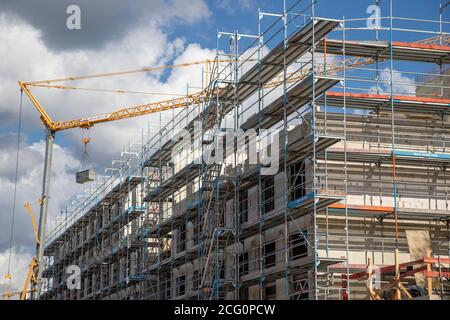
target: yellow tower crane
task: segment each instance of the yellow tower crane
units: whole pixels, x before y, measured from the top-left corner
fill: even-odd
[[[208,71],[212,69],[211,64],[221,62],[217,60],[207,60],[162,67],[146,68],[135,70],[111,73],[47,80],[32,82],[18,82],[21,89],[28,97],[39,113],[41,120],[45,127],[46,133],[46,142],[44,168],[42,188],[42,195],[40,199],[40,207],[39,224],[36,233],[36,257],[33,258],[29,268],[24,290],[20,292],[8,293],[5,296],[10,297],[20,293],[21,299],[25,299],[28,292],[31,292],[31,298],[38,298],[42,284],[43,262],[45,242],[45,236],[50,184],[53,145],[56,132],[74,128],[90,128],[96,124],[136,117],[153,113],[200,104],[207,91],[203,91],[173,99],[138,105],[122,108],[113,112],[83,118],[64,121],[54,121],[33,93],[31,92],[30,87],[44,87],[60,89],[84,89],[51,84],[51,83],[124,75],[142,72],[148,72],[170,68],[187,67],[197,65],[206,65]],[[134,92],[121,90],[108,90],[86,89],[90,90],[123,93],[138,93]],[[32,287],[28,291],[28,286],[31,282]],[[26,207],[29,212],[31,207]]]

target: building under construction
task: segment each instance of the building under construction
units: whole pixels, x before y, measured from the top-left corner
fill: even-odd
[[[432,299],[447,299],[450,294],[450,217],[446,167],[450,162],[450,132],[447,65],[450,61],[448,22],[394,17],[382,17],[378,29],[367,28],[366,19],[329,19],[316,16],[314,1],[294,1],[276,13],[259,12],[257,32],[253,34],[218,32],[216,59],[199,76],[204,78],[201,99],[174,111],[170,123],[159,123],[159,132],[137,145],[131,145],[113,165],[110,176],[97,179],[94,188],[68,210],[67,217],[50,232],[45,254],[44,283],[40,299]],[[66,268],[74,265],[81,269],[80,289],[68,289]]]

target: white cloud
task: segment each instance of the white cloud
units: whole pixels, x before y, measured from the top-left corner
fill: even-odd
[[[15,250],[12,253],[11,258],[11,268],[10,272],[12,276],[11,281],[4,278],[8,269],[9,251],[4,250],[6,251],[0,252],[0,269],[2,278],[0,284],[0,294],[11,292],[21,291],[23,288],[28,270],[28,265],[31,263],[32,255],[28,253]],[[10,299],[17,299],[19,296],[15,296]]]
[[[123,70],[174,63],[181,63],[214,57],[216,51],[202,48],[199,44],[188,44],[184,38],[171,39],[158,23],[151,21],[140,21],[137,27],[128,31],[121,39],[111,41],[98,50],[77,50],[56,52],[46,46],[41,32],[19,18],[0,14],[0,87],[0,126],[15,126],[17,121],[18,91],[17,80],[27,81]],[[21,148],[20,173],[19,179],[13,255],[16,277],[15,288],[20,289],[23,284],[24,273],[34,250],[34,236],[31,223],[23,206],[24,202],[32,202],[36,216],[39,211],[37,201],[40,196],[45,144],[42,140],[31,143],[24,141]],[[34,92],[54,119],[58,120],[75,118],[107,112],[126,106],[171,98],[167,96],[144,96],[63,91],[35,88]],[[57,133],[54,153],[49,214],[50,222],[58,217],[60,210],[83,188],[74,183],[74,174],[80,166],[81,154],[80,129]],[[73,82],[68,85],[113,89],[169,93],[185,93],[187,82],[192,88],[201,86],[201,65],[190,68],[175,69],[165,73],[142,74],[134,76]],[[90,145],[91,159],[99,172],[116,157],[129,141],[140,141],[141,129],[150,123],[153,130],[158,128],[159,115],[155,114],[137,118],[99,125],[90,130],[93,141]],[[6,273],[5,258],[9,240],[14,182],[15,149],[16,135],[7,133],[0,127],[0,197],[8,200],[0,203],[0,276]],[[23,129],[30,140],[36,140],[36,132],[43,132],[38,114],[25,96],[23,112]],[[200,16],[208,16],[209,12],[202,1],[196,1],[194,7],[184,6],[183,12],[171,12],[172,17],[177,15],[192,22],[198,20]],[[167,120],[173,115],[170,111],[164,113],[163,119]]]
[[[416,85],[413,79],[412,79],[407,76],[402,75],[400,71],[393,70],[392,76],[393,86],[393,93],[401,95],[415,95],[416,89]],[[391,90],[389,82],[391,78],[389,68],[385,67],[380,73],[380,84],[378,88],[381,94],[389,94]],[[377,93],[377,86],[373,86],[368,90],[372,93]]]
[[[30,144],[23,143],[20,152],[21,157],[18,180],[15,218],[13,238],[13,250],[11,258],[11,273],[13,277],[10,290],[14,291],[22,288],[25,278],[27,267],[31,260],[35,245],[35,238],[31,220],[27,214],[24,204],[30,201],[36,218],[39,213],[38,199],[41,195],[40,187],[42,182],[42,175],[45,145],[42,141]],[[7,273],[9,240],[11,229],[13,199],[12,195],[14,187],[15,155],[16,157],[15,142],[17,136],[11,135],[0,135],[0,145],[2,151],[0,155],[0,198],[5,200],[0,204],[0,253],[0,276],[3,277]],[[67,149],[55,145],[51,187],[51,199],[49,207],[49,221],[53,221],[59,214],[59,209],[65,205],[65,199],[69,198],[80,189],[74,182],[74,173],[78,168],[80,164]]]
[[[163,65],[174,60],[174,63],[199,60],[214,57],[214,51],[202,49],[199,45],[193,44],[187,45],[184,39],[178,38],[171,40],[153,21],[146,21],[131,31],[122,39],[109,43],[100,50],[79,50],[56,53],[50,50],[44,45],[41,33],[22,21],[0,14],[0,40],[3,44],[0,49],[1,57],[7,57],[0,62],[0,95],[5,98],[0,104],[0,114],[5,121],[15,119],[17,113],[18,97],[17,80],[33,80],[55,78],[63,76],[79,75],[140,68],[147,66]],[[118,108],[170,98],[170,96],[126,95],[64,91],[36,88],[33,91],[52,117],[57,120],[69,119],[113,111]],[[66,85],[113,89],[127,89],[135,91],[170,93],[185,93],[187,81],[192,86],[200,86],[201,66],[192,68],[173,70],[171,75],[164,81],[160,79],[161,73],[141,74],[136,76],[116,77],[73,82]],[[115,134],[114,143],[122,145],[128,141],[130,135],[141,136],[136,128],[143,127],[149,121],[153,123],[159,117],[150,115],[145,117],[99,126],[94,129],[97,142],[101,144],[111,142],[111,132],[124,131],[129,133],[124,135]],[[24,121],[26,127],[35,129],[40,127],[38,114],[25,98]],[[80,134],[77,130],[62,134],[72,140],[79,140]],[[102,154],[111,157],[116,150],[108,150]]]
[[[35,1],[17,0],[13,1],[3,0],[0,4],[0,11],[19,17],[28,22],[35,28],[42,31],[43,35],[42,39],[48,47],[54,50],[99,49],[109,42],[122,38],[130,31],[146,21],[152,21],[167,29],[180,25],[187,26],[206,20],[211,14],[205,0],[192,0],[188,1],[182,0],[135,0],[131,1],[115,0],[76,0],[81,12],[81,28],[75,32],[66,28],[66,8],[74,2],[70,0],[45,0]]]
[[[31,221],[23,205],[28,201],[32,204],[36,217],[39,213],[38,200],[41,196],[41,188],[45,146],[44,141],[30,144],[23,143],[20,152],[19,173],[18,178],[15,220],[14,245],[33,248],[35,241]],[[49,203],[49,221],[60,214],[60,209],[71,196],[81,188],[75,182],[74,172],[81,166],[79,160],[75,158],[69,150],[55,144],[53,154],[53,160],[51,183],[50,187],[51,193],[51,199]],[[2,148],[0,159],[0,198],[5,200],[0,205],[0,224],[2,232],[0,234],[0,251],[6,248],[9,244],[9,240],[13,203],[14,177],[16,158],[15,142],[16,136],[10,135],[1,135],[0,140],[8,139],[9,143],[1,144]]]
[[[255,0],[241,0],[237,2],[236,1],[228,0],[216,0],[215,3],[216,7],[220,9],[224,10],[229,14],[234,14],[238,11],[240,10],[249,11],[256,8],[257,6],[257,1]]]

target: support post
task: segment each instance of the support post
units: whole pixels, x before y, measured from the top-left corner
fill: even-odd
[[[426,279],[427,279],[427,293],[429,297],[431,297],[433,293],[433,281],[430,275],[428,275]],[[427,263],[426,265],[426,269],[428,273],[431,273],[432,269],[432,265],[431,263]],[[430,249],[427,249],[426,254],[426,256],[431,258],[432,254]]]
[[[44,262],[45,239],[46,233],[46,224],[48,208],[49,193],[50,185],[51,169],[53,145],[56,133],[47,128],[46,131],[46,142],[45,157],[43,177],[42,192],[38,232],[39,241],[36,246],[36,250],[37,264],[35,272],[36,276],[36,284],[32,294],[32,299],[39,299],[42,286],[42,277]]]

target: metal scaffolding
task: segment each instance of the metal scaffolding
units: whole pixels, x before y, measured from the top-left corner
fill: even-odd
[[[52,232],[47,249],[46,287],[41,299],[313,299],[413,298],[412,292],[421,275],[427,279],[428,296],[449,297],[450,240],[447,181],[450,100],[446,66],[450,56],[448,22],[394,17],[391,7],[389,16],[380,18],[384,26],[374,30],[366,26],[366,19],[329,19],[316,17],[316,1],[284,1],[282,13],[258,12],[257,33],[217,32],[216,59],[203,70],[202,92],[207,92],[200,103],[172,113],[172,118],[167,124],[160,121],[158,133],[142,143],[138,150],[130,148],[123,153],[120,168],[112,167],[113,173],[71,210],[71,214]],[[64,288],[65,268],[73,264],[83,266],[84,281],[81,290],[71,291]],[[425,230],[429,237],[427,253],[417,258],[409,234]],[[380,270],[381,288],[373,289],[373,273]],[[433,64],[440,66],[437,75],[425,70]],[[428,96],[429,88],[438,89],[439,96]],[[439,82],[418,81],[419,75]],[[251,162],[251,150],[255,150],[256,163]],[[274,172],[266,174],[272,166],[278,167]],[[235,132],[245,132],[243,139]]]

